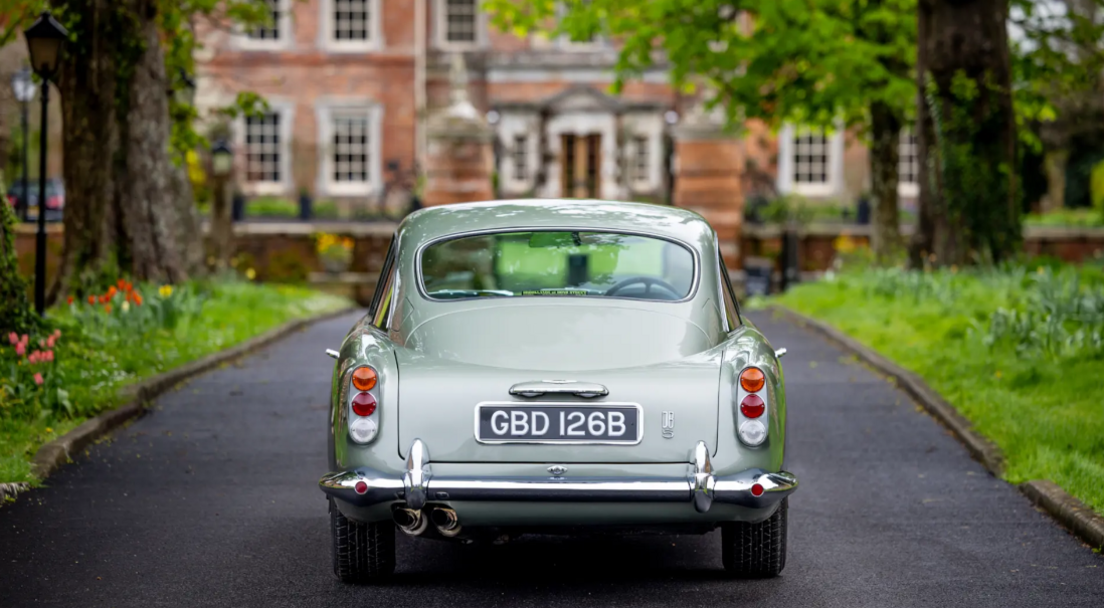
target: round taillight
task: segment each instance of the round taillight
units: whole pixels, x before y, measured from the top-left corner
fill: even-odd
[[[361,391],[367,391],[372,389],[376,386],[378,377],[376,371],[370,367],[365,366],[357,369],[353,372],[352,381],[354,387]]]
[[[765,412],[765,403],[758,395],[750,394],[743,399],[740,405],[740,411],[742,415],[748,418],[758,418]]]
[[[764,492],[764,488],[761,484],[757,483],[751,487],[751,492],[753,496],[757,497],[761,496]]]
[[[368,490],[368,486],[366,482],[362,481],[358,481],[355,485],[355,490],[357,494],[365,494]]]
[[[371,415],[375,412],[377,405],[377,401],[370,393],[362,392],[353,397],[352,404],[352,409],[356,415],[366,417]]]
[[[740,376],[740,384],[743,389],[748,392],[756,392],[762,389],[765,384],[765,377],[763,373],[760,369],[753,367],[749,367],[742,372]]]

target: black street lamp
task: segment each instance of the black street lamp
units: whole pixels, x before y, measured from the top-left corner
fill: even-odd
[[[45,315],[45,281],[46,251],[45,208],[47,172],[48,110],[49,83],[58,71],[65,41],[68,35],[68,31],[52,17],[49,11],[44,11],[40,16],[24,33],[28,46],[32,68],[43,81],[41,100],[41,116],[38,212],[36,241],[35,294],[35,307],[39,315]]]
[[[22,151],[22,190],[17,211],[21,220],[26,222],[28,215],[29,199],[28,166],[29,127],[28,125],[29,103],[34,99],[37,89],[29,69],[24,68],[14,74],[12,78],[12,87],[15,98],[21,103]]]

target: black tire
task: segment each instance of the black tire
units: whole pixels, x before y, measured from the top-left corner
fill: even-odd
[[[369,523],[360,523],[347,519],[338,509],[331,497],[329,505],[333,546],[333,566],[335,575],[345,583],[368,583],[388,576],[393,573],[395,566],[395,528],[393,522]]]
[[[722,559],[725,570],[732,575],[741,578],[772,578],[781,573],[786,563],[787,538],[788,498],[783,500],[776,512],[768,519],[759,523],[732,522],[722,524]]]

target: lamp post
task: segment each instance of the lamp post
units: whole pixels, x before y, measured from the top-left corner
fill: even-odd
[[[219,140],[211,147],[211,171],[213,178],[213,195],[211,221],[211,237],[217,268],[222,269],[228,266],[232,254],[233,228],[230,205],[230,190],[231,176],[234,166],[234,153],[227,140]]]
[[[15,98],[21,103],[22,151],[22,190],[20,208],[16,210],[21,220],[26,222],[29,203],[28,160],[29,128],[28,124],[29,104],[34,98],[37,88],[31,76],[31,72],[28,68],[24,68],[14,74],[12,80],[12,87]]]
[[[52,17],[49,11],[43,11],[39,17],[24,33],[28,46],[32,69],[43,81],[41,100],[41,115],[38,213],[36,241],[36,258],[35,307],[39,315],[45,315],[45,267],[46,259],[45,201],[47,177],[48,106],[49,82],[57,74],[64,45],[68,35],[68,31]]]

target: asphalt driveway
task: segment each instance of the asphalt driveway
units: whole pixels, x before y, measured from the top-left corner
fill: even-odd
[[[332,578],[326,501],[314,484],[325,468],[326,403],[331,363],[322,350],[336,345],[356,316],[347,316],[312,327],[240,363],[203,376],[160,399],[154,411],[55,474],[46,487],[22,495],[16,503],[0,509],[0,606],[267,606],[841,606],[1104,606],[1104,561],[1039,512],[1011,486],[988,475],[953,438],[895,388],[810,332],[763,315],[752,315],[776,346],[790,349],[785,362],[790,410],[788,464],[803,484],[791,502],[790,556],[783,576],[771,581],[729,581],[721,573],[719,532],[704,536],[605,538],[526,537],[503,546],[479,547],[400,539],[398,574],[388,587],[345,586]]]

